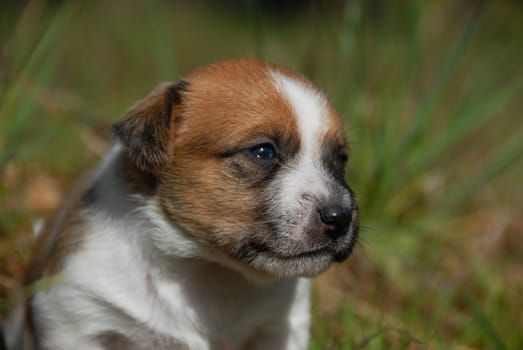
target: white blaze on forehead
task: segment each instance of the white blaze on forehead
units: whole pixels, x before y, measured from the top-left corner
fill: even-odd
[[[271,75],[275,86],[289,105],[297,122],[300,139],[300,147],[298,155],[288,171],[282,172],[281,183],[281,190],[276,197],[277,199],[275,203],[279,211],[286,216],[295,218],[305,224],[307,220],[303,220],[316,210],[317,203],[304,198],[325,198],[329,196],[329,187],[326,182],[329,176],[325,172],[322,165],[321,156],[322,140],[330,126],[331,122],[326,98],[319,92],[300,80],[290,77],[279,72],[271,71]],[[292,236],[299,236],[301,231],[299,223],[292,232],[287,232]]]
[[[275,70],[270,72],[276,87],[283,95],[289,104],[295,116],[299,130],[301,144],[302,160],[311,160],[314,158],[316,151],[320,149],[320,139],[328,129],[330,123],[329,112],[327,106],[327,102],[324,96],[316,90],[297,79],[285,75]]]

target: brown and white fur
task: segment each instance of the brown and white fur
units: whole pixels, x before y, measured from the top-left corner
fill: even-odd
[[[55,219],[40,237],[27,283],[49,278],[49,287],[40,289],[31,299],[26,315],[40,349],[307,349],[309,329],[309,277],[324,271],[333,262],[346,259],[356,242],[359,220],[354,196],[344,180],[347,151],[340,120],[324,95],[301,76],[279,66],[252,60],[232,60],[209,65],[195,71],[177,82],[164,83],[135,105],[113,128],[117,142],[95,170],[78,184]],[[14,348],[17,341],[12,327],[5,340]]]

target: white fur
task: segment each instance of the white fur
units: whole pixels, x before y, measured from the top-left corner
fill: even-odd
[[[35,322],[40,333],[43,349],[221,349],[303,349],[307,347],[309,324],[309,281],[302,278],[274,279],[255,284],[243,274],[213,261],[222,259],[205,247],[189,238],[165,221],[152,200],[135,195],[130,195],[130,191],[118,177],[116,165],[122,149],[116,145],[96,172],[97,190],[96,204],[80,212],[85,222],[81,249],[68,258],[58,283],[49,290],[39,291],[33,299]],[[130,334],[129,342],[121,343],[114,339],[99,337],[112,334]]]
[[[270,71],[275,85],[285,98],[290,105],[293,111],[298,124],[301,141],[301,152],[304,160],[310,161],[317,157],[320,145],[319,141],[324,133],[329,129],[330,121],[326,98],[318,91],[307,85],[299,80],[275,71]]]
[[[320,92],[298,80],[278,72],[272,71],[271,75],[275,85],[285,98],[287,102],[291,107],[299,129],[300,141],[300,148],[298,156],[292,169],[286,173],[282,181],[282,190],[278,197],[278,204],[283,212],[294,212],[298,206],[309,206],[308,211],[316,211],[315,206],[306,198],[319,198],[329,192],[327,186],[328,177],[323,169],[321,158],[321,140],[329,128],[331,122],[326,99]],[[301,225],[296,225],[295,233],[303,232]],[[303,219],[303,224],[308,223]]]

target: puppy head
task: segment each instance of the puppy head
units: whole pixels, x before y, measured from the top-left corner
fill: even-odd
[[[355,199],[344,179],[348,155],[340,120],[323,95],[302,77],[279,66],[252,60],[235,60],[213,64],[197,70],[179,82],[163,84],[143,100],[137,103],[125,118],[113,126],[116,134],[137,166],[154,177],[156,183],[155,198],[158,209],[171,226],[182,232],[205,251],[203,258],[213,259],[213,255],[226,257],[229,262],[260,272],[280,276],[314,275],[324,270],[334,261],[341,261],[348,257],[357,239],[359,220]]]

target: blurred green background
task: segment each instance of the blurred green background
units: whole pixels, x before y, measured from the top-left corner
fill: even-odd
[[[2,1],[0,11],[0,307],[4,309],[30,254],[32,222],[56,208],[77,176],[95,164],[110,144],[110,125],[160,81],[173,80],[202,64],[233,57],[255,57],[281,64],[304,73],[329,96],[345,122],[352,150],[348,177],[360,200],[363,228],[355,256],[315,280],[312,349],[523,349],[523,5],[520,1],[422,0],[248,1],[36,1]]]

